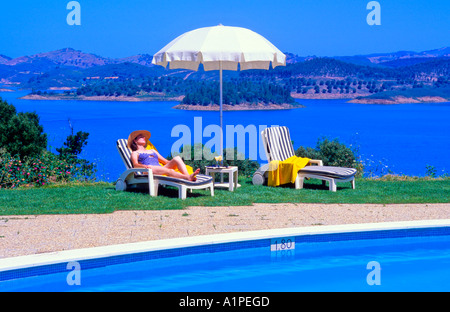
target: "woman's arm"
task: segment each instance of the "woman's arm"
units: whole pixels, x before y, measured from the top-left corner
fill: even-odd
[[[159,162],[163,163],[164,165],[168,163],[169,161],[163,157],[155,150],[152,150],[157,154]]]

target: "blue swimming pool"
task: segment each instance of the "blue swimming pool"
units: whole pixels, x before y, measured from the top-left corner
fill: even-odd
[[[0,273],[0,291],[140,291],[189,292],[222,291],[226,292],[333,291],[450,291],[450,227],[427,228],[313,235],[304,235],[292,237],[282,237],[190,247],[79,261],[80,270],[76,271],[65,263]],[[73,277],[75,271],[80,285],[69,285],[67,280]]]

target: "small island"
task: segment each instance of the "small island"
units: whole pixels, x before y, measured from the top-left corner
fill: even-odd
[[[216,104],[202,105],[184,104],[182,103],[184,96],[167,96],[163,94],[159,94],[131,96],[126,96],[122,95],[118,96],[109,96],[104,95],[96,96],[72,95],[63,93],[47,93],[45,94],[29,94],[19,98],[21,99],[32,100],[67,100],[90,101],[117,101],[128,102],[151,101],[167,101],[182,102],[172,107],[175,109],[201,111],[219,111],[219,105]],[[263,110],[286,110],[299,108],[303,108],[304,106],[297,103],[268,104],[264,103],[241,103],[238,105],[223,104],[223,111],[240,111]]]
[[[68,100],[111,101],[175,101],[180,103],[173,108],[184,110],[219,110],[219,85],[217,81],[211,80],[186,80],[175,77],[149,77],[142,81],[110,81],[102,80],[87,84],[75,89],[66,87],[59,89],[60,93],[55,89],[47,91],[34,90],[29,94],[20,98],[31,100]],[[287,88],[277,83],[271,83],[264,81],[255,83],[247,79],[234,79],[223,82],[223,110],[284,110],[304,107],[296,102]]]

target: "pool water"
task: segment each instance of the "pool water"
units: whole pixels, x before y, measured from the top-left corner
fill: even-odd
[[[272,251],[270,245],[224,251],[188,254],[183,256],[147,260],[83,270],[82,264],[79,277],[80,285],[69,286],[66,279],[71,270],[60,273],[30,277],[0,282],[0,291],[86,291],[90,292],[107,291],[163,291],[200,292],[213,291],[235,292],[322,291],[450,291],[450,235],[410,237],[320,242],[295,242],[295,249]],[[379,264],[380,267],[368,266],[369,263]]]

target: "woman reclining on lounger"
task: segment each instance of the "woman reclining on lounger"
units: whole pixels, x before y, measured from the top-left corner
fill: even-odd
[[[143,130],[139,130],[131,133],[128,139],[128,147],[133,151],[131,155],[131,161],[134,168],[147,168],[152,169],[152,172],[156,175],[168,175],[166,176],[192,181],[196,181],[196,175],[201,171],[198,169],[190,175],[181,157],[177,156],[170,161],[161,156],[155,149],[146,149],[148,141],[151,135],[149,131]],[[175,171],[174,168],[178,168],[179,172]],[[160,166],[160,162],[164,164],[164,166]]]

